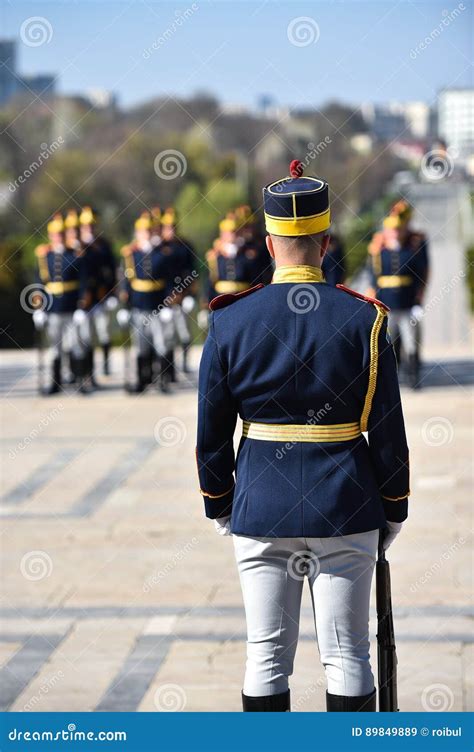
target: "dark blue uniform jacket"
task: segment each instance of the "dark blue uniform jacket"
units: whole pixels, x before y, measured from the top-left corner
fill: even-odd
[[[265,286],[213,313],[200,367],[197,453],[198,473],[207,516],[214,519],[232,513],[231,532],[254,537],[329,537],[371,530],[384,526],[385,520],[405,520],[409,490],[408,452],[393,348],[388,338],[386,309],[324,283],[282,283]],[[344,424],[337,431],[368,431],[349,440],[287,441],[285,431],[293,424],[323,427]],[[284,426],[282,434],[270,440],[242,437],[235,459],[233,437],[238,417],[253,423]]]

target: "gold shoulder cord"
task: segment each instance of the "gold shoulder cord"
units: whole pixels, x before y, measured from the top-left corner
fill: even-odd
[[[360,422],[360,430],[363,432],[367,431],[367,426],[369,417],[376,388],[378,365],[378,341],[380,330],[387,313],[384,308],[376,305],[377,313],[375,321],[372,327],[370,338],[370,362],[368,387]]]
[[[134,262],[133,257],[133,253],[128,254],[124,257],[125,259],[125,267],[127,272],[126,277],[130,280],[135,278],[136,274]]]
[[[38,264],[40,276],[43,284],[46,285],[50,281],[50,277],[47,259],[46,256],[38,256]]]

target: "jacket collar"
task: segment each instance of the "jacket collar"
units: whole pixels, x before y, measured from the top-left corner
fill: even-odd
[[[308,265],[297,265],[293,266],[281,266],[276,268],[273,275],[272,283],[312,283],[325,282],[323,274],[320,268]]]

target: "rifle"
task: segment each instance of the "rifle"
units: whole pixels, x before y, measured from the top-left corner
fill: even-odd
[[[380,530],[378,549],[378,558],[376,564],[376,593],[377,627],[378,674],[379,694],[379,712],[398,712],[397,683],[397,660],[392,607],[390,569],[389,563],[386,559],[382,544],[385,531]]]

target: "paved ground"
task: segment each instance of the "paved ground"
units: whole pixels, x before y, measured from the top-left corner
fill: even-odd
[[[33,353],[10,353],[3,355],[3,422],[4,468],[0,510],[3,516],[0,650],[2,707],[13,710],[239,710],[244,657],[244,618],[230,539],[216,536],[211,525],[203,516],[194,465],[195,393],[192,378],[167,399],[153,392],[136,398],[122,394],[117,376],[110,377],[107,387],[88,398],[69,393],[41,400],[34,393]],[[400,707],[407,710],[472,709],[472,614],[469,607],[470,575],[470,414],[472,371],[463,348],[450,352],[445,346],[442,352],[430,351],[424,373],[426,387],[421,393],[404,392],[413,469],[412,514],[403,536],[390,552],[400,665],[399,678]],[[292,692],[294,711],[323,710],[324,682],[314,640],[309,597],[306,593]],[[114,373],[119,372],[119,353],[114,356]]]

